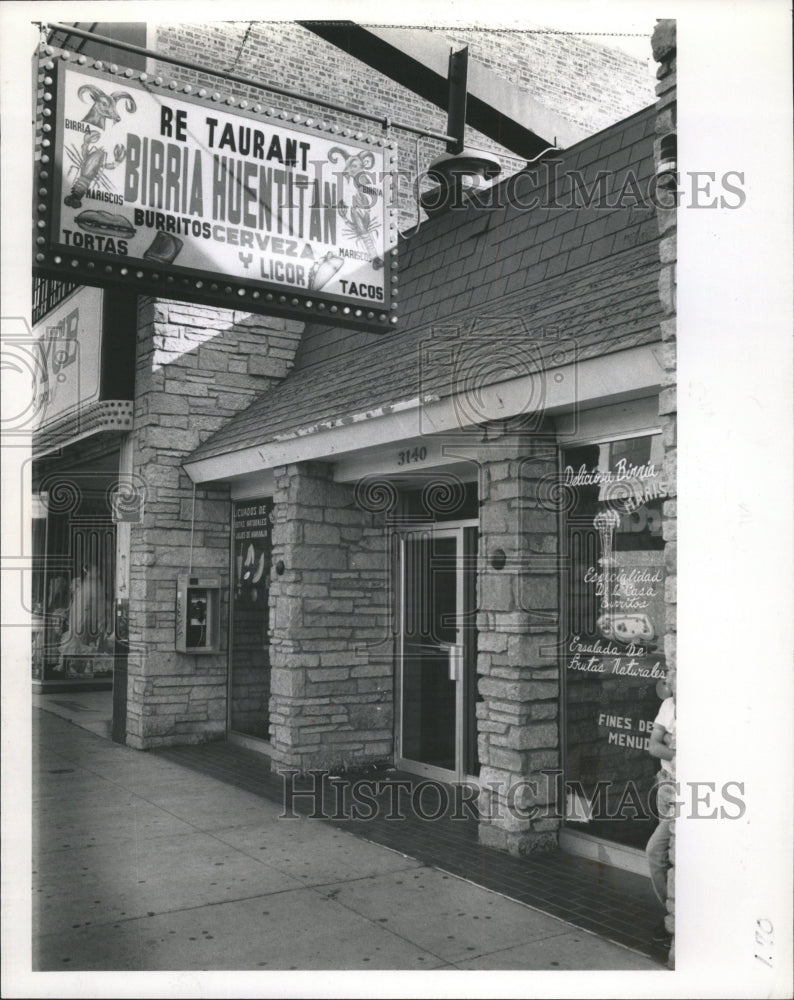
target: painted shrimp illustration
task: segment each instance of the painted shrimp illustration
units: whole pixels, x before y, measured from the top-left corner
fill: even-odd
[[[341,173],[343,196],[338,205],[341,215],[346,219],[348,232],[356,237],[357,241],[370,257],[373,267],[377,270],[383,266],[383,260],[378,255],[377,248],[373,238],[379,227],[377,221],[372,219],[369,210],[373,203],[375,196],[371,187],[367,185],[368,176],[365,172],[371,170],[375,162],[375,156],[370,151],[361,151],[353,155],[339,147],[333,147],[328,154],[328,161],[336,164],[341,156],[346,161]],[[349,205],[345,199],[345,193],[350,199]]]
[[[94,148],[101,137],[99,132],[93,130],[85,133],[79,156],[72,150],[70,154],[78,173],[70,193],[64,199],[65,204],[74,208],[81,207],[83,198],[94,183],[103,181],[105,172],[114,169],[122,163],[126,157],[125,147],[120,143],[115,145],[113,160],[103,148]]]

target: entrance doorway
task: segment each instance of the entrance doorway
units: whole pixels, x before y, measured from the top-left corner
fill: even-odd
[[[402,769],[448,782],[476,780],[479,773],[476,712],[477,694],[476,657],[477,652],[476,599],[477,521],[422,526],[402,533],[400,543],[400,640],[398,650],[398,690],[397,763]]]

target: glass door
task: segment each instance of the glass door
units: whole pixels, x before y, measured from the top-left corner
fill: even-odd
[[[233,582],[230,605],[228,715],[229,733],[261,740],[269,740],[271,677],[269,630],[269,593],[271,569],[273,502],[271,497],[263,496],[236,501],[232,505],[232,533],[231,574]]]
[[[400,678],[400,707],[397,760],[404,769],[449,781],[476,776],[476,722],[472,705],[476,697],[476,646],[474,592],[476,549],[476,528],[442,526],[407,531],[402,538]]]

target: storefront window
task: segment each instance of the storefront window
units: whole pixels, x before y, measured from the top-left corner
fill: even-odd
[[[75,683],[112,680],[115,650],[114,599],[116,531],[109,515],[101,510],[106,499],[83,491],[78,509],[68,514],[50,514],[37,527],[34,538],[41,568],[34,581],[32,675],[35,681],[70,681]]]
[[[571,492],[564,536],[567,576],[565,591],[563,645],[566,722],[566,818],[570,828],[636,847],[643,846],[654,826],[652,789],[658,764],[648,753],[649,736],[660,702],[656,685],[664,677],[665,581],[661,507],[668,490],[662,472],[662,435],[650,435],[572,448],[563,454],[563,479]]]
[[[231,612],[231,642],[230,723],[232,731],[263,739],[269,736],[270,665],[268,631],[269,627],[269,587],[271,568],[271,524],[273,512],[272,498],[259,498],[233,503],[233,556],[232,577],[234,581]]]

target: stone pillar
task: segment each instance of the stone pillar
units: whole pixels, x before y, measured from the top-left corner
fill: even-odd
[[[676,241],[675,174],[658,177],[657,216],[660,234],[660,262],[659,293],[664,315],[661,325],[664,371],[663,385],[659,400],[659,412],[663,435],[664,455],[664,477],[669,486],[668,496],[663,505],[663,536],[665,541],[666,603],[665,657],[668,668],[676,666],[676,550],[677,542],[676,433],[677,429],[676,376]],[[676,134],[676,23],[672,20],[659,20],[652,38],[653,58],[660,64],[657,71],[657,88],[655,160],[657,171],[662,160],[661,151],[662,137]],[[674,935],[675,893],[675,823],[673,819],[668,883],[666,927]],[[668,961],[672,968],[674,963],[674,936]]]
[[[188,455],[213,432],[287,373],[299,341],[302,323],[172,301],[146,298],[139,301],[133,433],[131,437],[133,478],[145,491],[142,520],[130,532],[129,629],[127,743],[139,750],[172,743],[193,743],[222,737],[226,729],[227,693],[227,642],[230,517],[229,489],[224,485],[197,486],[196,491],[181,466]],[[195,655],[175,652],[175,612],[177,577],[192,567],[195,574],[220,576],[224,597],[221,608],[221,650],[214,654]]]
[[[270,712],[273,762],[302,770],[325,767],[338,769],[391,760],[393,751],[393,644],[388,625],[389,573],[386,534],[372,513],[358,508],[353,486],[333,482],[329,464],[303,463],[275,469],[273,545],[273,573],[270,592],[272,669]]]
[[[511,431],[509,426],[488,427],[486,443],[477,451],[481,467],[480,550],[478,589],[478,660],[479,690],[483,700],[477,706],[481,771],[480,842],[520,855],[556,848],[560,822],[556,811],[554,779],[542,772],[560,768],[559,676],[556,656],[558,623],[557,515],[538,502],[541,482],[558,470],[554,438]],[[507,557],[503,569],[494,569],[493,558],[501,549]]]

